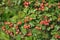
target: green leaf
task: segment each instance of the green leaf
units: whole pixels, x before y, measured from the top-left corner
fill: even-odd
[[[33,21],[29,22],[29,23],[31,26],[32,27],[36,26],[35,25],[34,26],[35,22],[31,22]]]
[[[21,40],[21,36],[19,35],[17,35],[16,38],[16,40]]]
[[[27,13],[28,9],[29,8],[24,8],[23,12]]]
[[[9,12],[9,8],[7,6],[5,9],[5,13],[8,13]]]
[[[11,22],[16,23],[16,22],[18,18],[18,16],[16,15],[11,18],[10,19]]]
[[[47,28],[48,32],[51,28],[49,27]]]
[[[18,13],[18,16],[20,19],[25,17],[26,15],[23,11],[23,14],[20,10]]]
[[[58,18],[56,16],[52,16],[52,20],[56,20]]]
[[[60,30],[60,26],[57,26],[56,24],[55,28],[56,32],[59,28]]]
[[[52,15],[48,14],[44,14],[49,17]]]
[[[21,26],[21,30],[24,35],[27,33],[27,30],[23,28],[25,27]]]
[[[32,14],[28,16],[31,16],[29,17],[36,19],[36,14]]]
[[[9,40],[9,36],[3,32],[1,30],[0,33],[0,39],[5,40]]]
[[[32,40],[32,36],[28,37],[25,37],[25,40]]]
[[[41,32],[39,30],[33,29],[32,28],[32,32],[33,36],[38,36],[36,35],[41,34]]]
[[[6,29],[9,29],[9,27],[10,26],[6,25]]]
[[[57,40],[55,38],[51,38],[50,40]]]
[[[45,7],[45,11],[48,11],[48,7]]]
[[[42,30],[45,30],[47,28],[44,26],[42,26]]]
[[[21,2],[21,0],[19,0],[18,3],[19,6]]]

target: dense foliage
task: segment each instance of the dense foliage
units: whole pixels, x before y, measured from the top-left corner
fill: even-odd
[[[60,0],[0,0],[0,40],[60,40]]]

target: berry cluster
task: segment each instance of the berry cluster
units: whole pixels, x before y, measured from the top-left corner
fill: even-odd
[[[1,9],[0,7],[0,20],[2,23],[0,25],[1,25],[0,29],[3,29],[1,30],[3,31],[0,30],[2,32],[0,34],[4,34],[3,33],[9,36],[9,37],[13,37],[12,40],[14,39],[14,38],[18,40],[19,39],[20,40],[19,38],[23,38],[21,40],[60,40],[60,4],[59,0],[7,0],[9,1],[5,0],[1,2],[3,3],[0,4]],[[5,38],[2,39],[3,36],[2,35],[0,36],[1,40],[7,40],[9,39]]]

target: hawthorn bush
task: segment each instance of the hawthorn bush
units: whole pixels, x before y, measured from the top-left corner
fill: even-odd
[[[60,40],[60,0],[0,0],[0,40]]]

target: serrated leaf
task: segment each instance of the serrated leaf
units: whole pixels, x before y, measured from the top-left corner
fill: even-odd
[[[25,17],[26,15],[23,11],[23,13],[19,11],[18,14],[18,16],[20,19]]]
[[[42,26],[42,30],[45,30],[47,28],[44,26]]]
[[[16,22],[18,18],[17,14],[16,16],[14,16],[11,18],[10,19],[11,22],[16,23]]]
[[[3,32],[0,31],[0,38],[4,40],[9,40],[9,36]]]
[[[28,16],[31,16],[29,17],[36,19],[36,14],[32,14]]]
[[[19,35],[17,35],[16,38],[16,40],[21,40],[21,36]]]
[[[48,7],[45,7],[45,10],[48,11]]]
[[[28,37],[25,37],[25,40],[32,40],[32,36]]]
[[[51,28],[49,27],[47,28],[48,32]]]
[[[21,32],[25,35],[27,32],[27,30],[23,28],[23,25],[21,28]]]
[[[27,13],[28,9],[29,8],[24,8],[23,12]]]
[[[53,39],[49,39],[52,40],[57,40],[55,38],[51,38]]]

